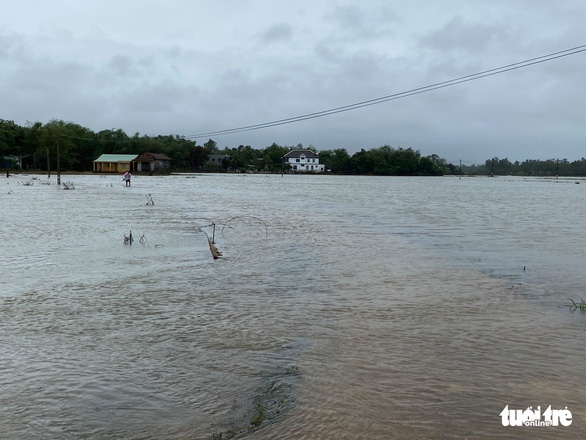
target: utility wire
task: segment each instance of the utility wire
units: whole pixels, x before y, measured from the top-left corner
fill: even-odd
[[[257,124],[221,130],[200,133],[192,135],[182,136],[185,140],[205,137],[226,135],[278,126],[331,115],[408,97],[444,88],[519,69],[581,53],[586,51],[586,44],[537,57],[468,75],[445,81],[388,95],[343,106],[283,119]],[[142,139],[107,139],[85,138],[61,134],[60,136],[73,139],[103,142],[140,142]]]
[[[491,69],[453,79],[401,92],[326,110],[268,122],[222,130],[207,132],[186,136],[184,137],[189,139],[230,134],[262,129],[322,117],[353,110],[415,95],[472,81],[490,76],[496,75],[565,57],[586,51],[586,45],[581,45],[575,47],[522,61]]]
[[[62,134],[58,134],[61,137],[72,139],[90,141],[101,142],[108,143],[106,142],[120,143],[124,142],[125,143],[132,143],[136,142],[139,143],[144,141],[144,138],[138,138],[130,137],[123,139],[101,139],[97,137],[91,138],[74,136]],[[158,136],[153,136],[148,139],[151,140],[159,140],[159,138],[166,138],[170,135],[156,135]],[[184,136],[180,136],[180,138],[185,138]]]

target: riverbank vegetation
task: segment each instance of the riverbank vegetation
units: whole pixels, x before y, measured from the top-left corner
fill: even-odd
[[[291,169],[283,161],[283,156],[293,149],[311,149],[319,155],[319,159],[329,173],[340,174],[385,175],[457,175],[461,174],[482,175],[519,175],[526,176],[541,175],[586,176],[586,159],[570,162],[566,159],[561,160],[553,159],[545,161],[533,160],[512,163],[507,159],[491,158],[483,164],[457,166],[436,155],[422,156],[419,151],[411,148],[394,148],[388,145],[367,149],[362,148],[351,156],[344,148],[321,150],[299,144],[294,146],[282,146],[275,143],[264,148],[256,149],[248,145],[218,147],[217,142],[211,139],[201,145],[196,141],[179,135],[166,135],[150,136],[137,133],[129,135],[120,129],[108,129],[95,132],[78,124],[55,119],[45,124],[37,122],[20,126],[12,121],[0,119],[0,164],[0,168],[5,168],[43,171],[56,169],[57,151],[61,171],[87,172],[92,170],[92,162],[102,154],[122,154],[163,153],[171,159],[171,171],[250,172],[286,172]],[[212,162],[207,160],[211,155],[224,156]]]

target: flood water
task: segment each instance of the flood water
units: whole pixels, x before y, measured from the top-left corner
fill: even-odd
[[[55,176],[15,176],[0,179],[0,439],[291,439],[586,438],[585,312],[569,309],[570,300],[586,299],[586,181],[510,178],[414,178],[278,175],[208,175],[134,176],[131,189],[124,186],[120,176],[62,176],[76,190],[59,190]],[[503,427],[500,414],[507,404],[512,409],[567,407],[573,417],[570,427]],[[213,261],[206,238],[213,235],[223,258]],[[123,242],[132,230],[133,245]]]

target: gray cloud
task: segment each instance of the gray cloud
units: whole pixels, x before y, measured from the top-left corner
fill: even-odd
[[[444,52],[449,51],[458,50],[468,54],[476,55],[487,51],[491,45],[495,45],[511,40],[512,35],[508,27],[484,23],[470,23],[463,20],[459,15],[451,19],[443,26],[439,29],[432,31],[421,39],[421,44],[432,50]]]
[[[128,76],[139,76],[140,70],[135,67],[134,62],[129,56],[117,55],[110,60],[107,66],[109,70],[110,70],[117,76],[127,77]]]
[[[365,8],[363,4],[358,3],[356,4],[346,4],[335,7],[332,11],[326,14],[326,18],[334,23],[337,35],[363,39],[371,39],[387,34],[391,30],[393,26],[401,21],[398,15],[388,8],[377,4],[374,8]]]
[[[288,42],[292,40],[294,34],[293,29],[289,24],[285,23],[280,23],[272,26],[260,35],[260,42],[263,44],[271,44],[283,42]]]
[[[550,3],[495,0],[488,3],[444,0],[391,5],[381,0],[358,3],[302,0],[277,7],[267,0],[217,3],[177,1],[165,6],[129,0],[112,11],[114,1],[80,4],[59,0],[49,5],[39,0],[8,3],[0,20],[0,117],[24,124],[28,120],[46,122],[53,118],[70,120],[95,130],[118,127],[130,133],[186,135],[282,119],[397,93],[582,44],[582,22],[586,5],[566,0]],[[512,160],[555,155],[571,158],[582,157],[584,107],[582,81],[586,55],[577,55],[529,68],[349,112],[283,126],[215,138],[220,145],[249,144],[259,148],[275,142],[286,145],[312,144],[319,148],[346,148],[351,152],[384,144],[420,149],[423,154],[437,153],[449,159],[481,161],[491,156],[508,157]]]

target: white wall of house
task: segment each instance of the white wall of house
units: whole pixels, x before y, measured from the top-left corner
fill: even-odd
[[[298,158],[288,158],[287,163],[291,166],[291,170],[299,172],[324,172],[325,166],[319,163],[319,158],[308,158],[304,155],[302,155]]]

